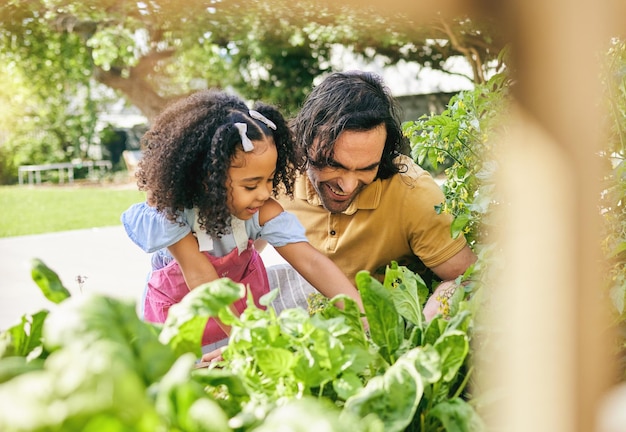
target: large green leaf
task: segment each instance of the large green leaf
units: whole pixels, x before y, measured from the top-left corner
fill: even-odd
[[[397,262],[393,261],[387,268],[385,274],[384,285],[391,293],[397,311],[407,320],[422,329],[424,328],[424,319],[422,311],[422,305],[424,304],[429,291],[422,278],[418,275],[412,272],[406,266],[398,266]]]
[[[459,398],[449,400],[439,403],[430,410],[427,415],[427,421],[432,424],[432,418],[436,418],[443,426],[445,432],[480,432],[486,430],[485,425],[480,417],[473,407],[463,400]]]
[[[162,342],[171,346],[179,356],[188,351],[200,356],[202,335],[209,317],[221,317],[220,312],[230,312],[229,306],[245,295],[246,290],[244,285],[234,282],[228,278],[220,278],[191,290],[179,303],[175,304],[169,309],[167,318],[163,326],[159,338]]]
[[[139,319],[133,302],[112,298],[97,294],[84,294],[69,299],[50,312],[44,324],[43,333],[44,347],[51,352],[64,349],[71,345],[89,346],[98,341],[110,341],[129,353],[123,358],[131,362],[130,366],[149,384],[162,376],[171,366],[174,360],[174,354],[169,347],[159,342],[157,332],[154,326]]]
[[[42,346],[42,340],[41,340],[43,325],[48,314],[48,311],[43,310],[33,314],[22,315],[21,323],[11,327],[0,334],[0,358],[12,356],[18,356],[25,357],[38,348]]]
[[[27,431],[32,432],[56,430],[79,431],[101,430],[106,432],[129,430],[144,432],[159,430],[162,425],[147,394],[145,382],[133,367],[132,353],[123,345],[107,339],[94,341],[88,345],[73,343],[52,353],[45,361],[44,368],[18,376],[0,386],[0,404],[3,413],[0,417],[0,431]]]
[[[423,394],[424,388],[423,382],[412,361],[408,361],[401,358],[387,370],[383,376],[377,376],[370,379],[364,389],[346,401],[344,409],[358,415],[362,418],[372,413],[379,417],[384,423],[386,432],[401,432],[411,423]]]
[[[361,271],[355,277],[356,283],[362,299],[364,308],[369,325],[369,329],[373,342],[381,349],[381,355],[390,363],[394,363],[396,356],[396,352],[403,340],[404,326],[403,319],[397,311],[390,293],[382,284],[375,279],[366,271]]]
[[[432,345],[428,345],[424,347],[417,347],[408,352],[401,357],[404,361],[411,361],[422,378],[424,384],[432,384],[438,382],[442,376],[442,371],[441,366],[442,360],[437,350]]]
[[[469,351],[469,342],[466,334],[459,331],[453,331],[443,335],[434,345],[441,358],[441,363],[442,377],[443,381],[448,382],[452,381],[456,376],[460,367],[462,366]]]
[[[36,258],[32,260],[31,267],[31,276],[42,292],[47,299],[55,303],[59,303],[71,296],[71,295],[68,289],[64,287],[58,275],[39,259]]]

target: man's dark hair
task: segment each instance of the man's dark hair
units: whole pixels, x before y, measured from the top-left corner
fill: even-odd
[[[368,131],[384,123],[387,133],[387,137],[377,176],[383,180],[405,169],[393,161],[401,154],[408,154],[408,142],[402,133],[399,113],[400,109],[381,77],[373,73],[360,71],[351,71],[342,73],[333,73],[312,90],[292,124],[298,150],[303,162],[318,168],[327,167],[334,156],[334,147],[337,137],[344,131]]]

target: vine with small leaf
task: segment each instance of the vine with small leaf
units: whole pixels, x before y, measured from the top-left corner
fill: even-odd
[[[477,242],[484,242],[488,235],[489,217],[490,211],[497,203],[494,196],[495,186],[497,139],[501,131],[502,119],[507,110],[510,81],[505,73],[493,76],[486,84],[476,86],[475,89],[461,92],[451,98],[447,108],[440,114],[426,115],[415,121],[410,121],[403,124],[403,131],[410,141],[412,156],[419,165],[430,165],[435,171],[442,165],[448,166],[444,169],[445,179],[442,188],[446,199],[435,209],[439,212],[451,214],[454,218],[450,234],[456,238],[463,232],[471,246],[476,246]]]
[[[606,277],[605,284],[612,308],[615,326],[622,331],[618,333],[617,350],[621,352],[622,371],[626,377],[626,200],[626,65],[626,40],[613,39],[606,53],[606,61],[602,76],[607,114],[606,123],[602,129],[606,132],[606,144],[601,154],[605,164],[604,186],[600,199],[600,209],[603,219],[602,248],[606,269],[604,273]]]
[[[506,73],[502,73],[469,91],[463,91],[452,97],[447,107],[442,113],[422,116],[419,120],[403,123],[403,130],[410,142],[412,156],[418,164],[427,167],[434,176],[443,168],[445,179],[442,184],[444,199],[436,208],[437,212],[450,214],[454,218],[450,233],[452,237],[465,236],[470,246],[478,256],[478,261],[465,272],[456,282],[464,285],[464,298],[479,298],[474,304],[483,304],[489,300],[486,288],[492,285],[494,278],[502,268],[498,252],[499,246],[494,231],[498,228],[496,207],[504,200],[497,196],[496,179],[498,164],[498,156],[506,129],[506,117],[509,111],[509,92],[512,82]],[[492,329],[476,324],[470,364],[481,362],[483,371],[490,360],[481,355],[490,342]],[[480,388],[479,370],[475,369],[473,378],[468,386],[468,396],[482,394],[497,393],[497,389]]]

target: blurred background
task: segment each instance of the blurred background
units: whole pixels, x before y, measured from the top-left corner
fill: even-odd
[[[132,172],[141,154],[139,140],[153,117],[172,101],[198,89],[219,86],[249,99],[277,104],[288,116],[294,115],[311,88],[329,72],[359,68],[380,72],[403,108],[404,131],[410,138],[413,158],[441,179],[447,201],[442,204],[478,252],[485,267],[500,270],[484,281],[493,299],[484,325],[494,333],[494,343],[476,349],[477,370],[485,372],[484,387],[498,385],[507,397],[485,413],[495,430],[626,431],[622,390],[625,376],[626,216],[623,199],[626,194],[626,60],[625,7],[622,1],[593,2],[453,1],[449,2],[345,1],[340,5],[317,1],[244,1],[4,0],[0,5],[0,185],[0,241],[5,275],[15,266],[5,257],[38,255],[42,244],[29,235],[81,230],[74,244],[60,239],[52,253],[64,255],[81,269],[72,268],[72,278],[90,267],[80,258],[114,268],[115,245],[86,242],[92,228],[119,226],[119,213],[141,197],[134,188]],[[125,195],[100,198],[112,212],[106,219],[93,219],[106,212],[76,191],[88,187],[88,196],[126,184]],[[70,254],[64,248],[106,251],[108,255]],[[12,297],[14,287],[0,279],[3,300]],[[26,250],[9,242],[29,236]],[[69,191],[61,197],[48,191]],[[37,227],[40,222],[64,222]],[[116,283],[126,274],[120,270]]]

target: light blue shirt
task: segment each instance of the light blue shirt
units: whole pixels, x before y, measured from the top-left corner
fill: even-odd
[[[121,215],[121,221],[129,238],[143,250],[149,253],[154,253],[152,260],[153,269],[161,268],[173,259],[166,248],[181,240],[190,232],[202,236],[208,237],[207,233],[197,233],[196,214],[195,209],[187,209],[177,214],[177,221],[173,222],[145,202],[133,205]],[[309,242],[305,234],[305,230],[294,214],[283,212],[260,227],[257,211],[252,218],[244,221],[245,229],[249,239],[263,239],[273,246],[278,247],[297,242]],[[220,237],[211,237],[212,242],[200,241],[199,245],[206,245],[199,250],[208,252],[217,257],[225,256],[237,246],[234,235],[230,233]]]

